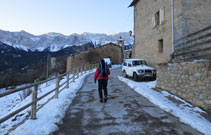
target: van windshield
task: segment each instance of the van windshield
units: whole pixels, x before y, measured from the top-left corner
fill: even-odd
[[[140,60],[142,61],[135,61],[131,62],[133,63],[133,66],[143,65],[147,65],[146,61]]]
[[[111,62],[110,58],[104,58],[104,60],[107,64],[111,64]]]

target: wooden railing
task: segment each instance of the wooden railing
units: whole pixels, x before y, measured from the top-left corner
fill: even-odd
[[[71,82],[75,82],[75,79],[79,78],[80,75],[84,75],[82,74],[85,73],[90,70],[97,67],[97,64],[93,64],[91,65],[83,66],[75,68],[63,74],[57,75],[56,77],[48,79],[43,81],[35,82],[32,84],[20,88],[14,89],[9,90],[3,93],[0,93],[0,98],[17,92],[25,90],[25,89],[34,87],[34,89],[32,93],[32,101],[29,103],[11,113],[7,115],[0,119],[0,123],[2,123],[20,112],[31,106],[31,116],[30,114],[31,119],[36,119],[37,106],[37,102],[52,93],[55,92],[54,96],[49,99],[56,98],[58,98],[59,93],[66,88],[69,88],[70,79],[71,79]],[[45,94],[37,98],[38,86],[44,83],[46,83],[55,79],[56,79],[56,87]],[[65,76],[66,76],[66,80],[64,83],[60,84],[59,85],[60,80]],[[72,74],[72,77],[70,78],[70,74]],[[64,88],[60,89],[62,87]],[[62,86],[66,86],[64,87]]]
[[[176,62],[177,61],[190,61],[196,59],[206,58],[207,56],[211,54],[211,26],[207,26],[209,27],[206,27],[190,34],[182,38],[177,40],[174,42],[175,48],[175,52],[173,56]]]

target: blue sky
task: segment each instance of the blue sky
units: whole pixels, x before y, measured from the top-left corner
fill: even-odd
[[[50,32],[55,32],[62,33],[68,35],[74,33],[80,34],[84,32],[100,33],[104,33],[109,34],[121,32],[127,32],[133,29],[133,8],[128,8],[128,6],[132,0],[0,0],[0,29],[4,30],[13,31],[17,31],[24,30],[28,32],[33,34],[38,35]]]

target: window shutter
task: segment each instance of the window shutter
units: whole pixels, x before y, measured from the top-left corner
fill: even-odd
[[[165,19],[165,8],[163,6],[160,10],[160,23],[159,21],[160,25],[163,24],[163,23]]]
[[[155,19],[155,15],[153,15],[152,20],[152,27],[153,29],[156,25]]]

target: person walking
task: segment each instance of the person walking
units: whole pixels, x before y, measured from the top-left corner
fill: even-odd
[[[94,80],[95,84],[97,79],[98,81],[98,89],[100,101],[101,102],[103,103],[104,101],[106,104],[107,100],[107,96],[108,94],[107,89],[108,79],[108,75],[110,75],[110,71],[107,65],[104,60],[101,60],[99,64],[99,66],[96,70],[94,78]],[[102,89],[104,92],[104,96],[103,98],[103,94]]]

